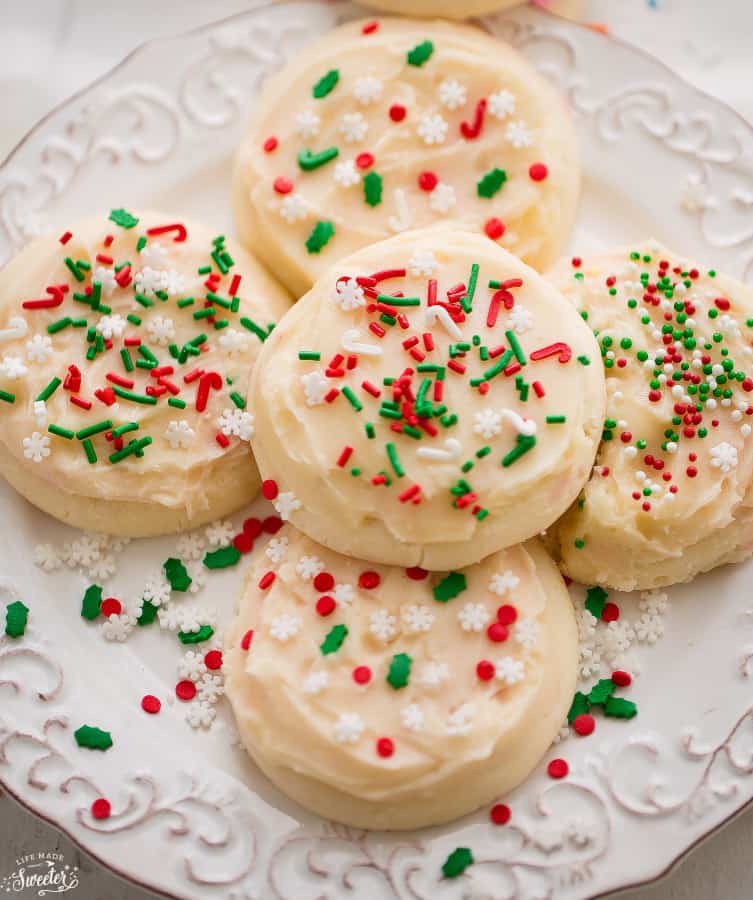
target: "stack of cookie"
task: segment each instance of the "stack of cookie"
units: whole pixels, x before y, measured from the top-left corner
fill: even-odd
[[[475,28],[438,21],[387,19],[346,24],[315,44],[266,84],[234,170],[234,206],[242,242],[297,299],[295,306],[256,260],[225,237],[171,216],[121,209],[32,244],[0,274],[0,472],[38,507],[73,525],[136,537],[183,530],[243,507],[260,488],[287,523],[252,565],[227,642],[226,687],[244,742],[255,761],[287,794],[319,814],[365,828],[412,828],[447,821],[490,802],[525,779],[550,746],[570,706],[576,683],[577,631],[562,573],[588,583],[630,590],[670,584],[750,554],[753,529],[751,421],[753,297],[743,285],[648,242],[587,261],[575,256],[557,264],[574,223],[579,187],[576,136],[564,103],[519,54]]]

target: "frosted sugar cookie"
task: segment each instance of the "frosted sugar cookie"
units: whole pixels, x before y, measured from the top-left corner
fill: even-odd
[[[431,575],[420,569],[375,568],[326,550],[288,526],[282,530],[252,568],[229,637],[225,658],[226,690],[244,743],[257,764],[280,789],[315,813],[362,828],[409,829],[445,822],[485,805],[523,781],[549,747],[568,711],[576,683],[577,635],[571,603],[560,574],[537,540],[498,553],[463,571]]]
[[[608,393],[606,418],[597,463],[580,499],[548,534],[567,574],[579,580],[623,589],[648,588],[680,582],[720,564],[746,557],[753,549],[753,446],[750,435],[753,412],[753,291],[741,283],[648,241],[629,250],[563,262],[551,278],[594,328],[604,361]]]
[[[603,422],[604,382],[595,339],[578,314],[540,275],[482,236],[440,228],[404,234],[360,251],[329,270],[290,312],[264,346],[252,385],[250,404],[258,423],[252,444],[262,475],[280,485],[276,503],[281,514],[313,538],[345,554],[384,563],[440,569],[470,564],[497,550],[529,538],[555,521],[576,497],[590,472]]]
[[[349,23],[318,41],[268,82],[237,158],[234,181],[234,203],[241,236],[297,295],[303,293],[335,260],[392,234],[452,220],[501,244],[538,269],[556,260],[573,223],[579,183],[575,136],[563,100],[515,50],[472,27],[439,22],[388,19],[374,23]]]
[[[453,19],[463,19],[503,10],[518,5],[521,0],[470,0],[463,2],[456,0],[364,0],[364,5],[385,11],[410,15],[425,16],[436,16]],[[574,19],[582,12],[583,4],[582,0],[538,0],[537,6]]]
[[[100,218],[72,224],[62,235],[36,239],[0,272],[0,473],[35,506],[72,525],[104,532],[136,536],[181,530],[229,513],[252,499],[260,483],[247,446],[254,420],[244,406],[250,371],[264,341],[289,304],[284,292],[249,255],[205,228],[157,213],[132,214],[122,209]]]

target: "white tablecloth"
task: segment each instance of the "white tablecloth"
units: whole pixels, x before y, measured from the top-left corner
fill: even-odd
[[[145,40],[196,27],[206,21],[242,11],[248,4],[242,0],[129,0],[122,2],[103,0],[4,0],[0,14],[0,159],[4,157],[29,128],[53,106],[109,69],[134,47]],[[753,31],[753,0],[718,0],[713,4],[700,0],[584,0],[583,21],[605,24],[610,33],[656,55],[690,81],[727,102],[753,122],[753,101],[751,51]],[[658,885],[630,894],[639,900],[750,900],[751,848],[753,844],[753,812],[743,816],[697,850],[675,873]],[[52,830],[12,804],[8,798],[0,797],[0,876],[12,870],[15,858],[29,851],[46,850],[63,852],[68,862],[82,867],[81,884],[74,896],[84,900],[144,900],[149,894],[125,885],[87,860],[79,860],[79,854]]]

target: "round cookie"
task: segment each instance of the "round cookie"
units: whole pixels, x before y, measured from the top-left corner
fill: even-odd
[[[336,265],[292,308],[263,348],[251,387],[250,406],[257,419],[252,445],[263,477],[278,482],[277,511],[312,538],[344,554],[387,564],[443,569],[471,564],[495,551],[527,539],[553,523],[573,501],[590,473],[603,422],[604,380],[593,335],[577,313],[543,277],[484,237],[443,227],[400,235],[365,249]]]
[[[321,816],[368,829],[410,829],[446,822],[491,802],[523,781],[548,749],[567,713],[576,685],[577,635],[571,603],[558,570],[536,540],[503,551],[466,570],[436,576],[419,569],[379,568],[327,551],[287,525],[252,566],[225,652],[225,687],[243,741],[256,763],[282,791]]]
[[[538,269],[551,265],[561,252],[574,220],[579,187],[579,170],[574,130],[562,98],[514,49],[471,27],[436,21],[388,19],[374,23],[355,22],[342,26],[315,43],[267,83],[236,160],[233,194],[236,217],[242,239],[299,296],[337,259],[395,233],[450,221],[490,237]]]
[[[254,420],[244,408],[251,368],[270,329],[290,305],[286,294],[248,254],[203,227],[154,212],[134,214],[114,209],[109,216],[75,223],[61,235],[38,238],[0,271],[0,473],[28,500],[51,515],[78,527],[127,536],[144,536],[183,530],[232,512],[252,499],[259,487],[258,473],[249,458],[248,443]]]
[[[461,3],[456,0],[363,0],[363,5],[384,11],[411,15],[432,17],[436,16],[452,19],[465,19],[503,10],[518,5],[521,0],[471,0]],[[538,0],[537,5],[561,16],[576,18],[581,14],[583,7],[583,0]]]
[[[577,580],[628,590],[653,588],[687,580],[715,566],[746,557],[753,549],[753,445],[750,437],[753,412],[753,291],[742,284],[649,241],[632,248],[581,260],[564,261],[552,275],[553,282],[588,320],[601,346],[607,381],[607,413],[596,465],[580,499],[549,532],[549,540],[566,573]]]

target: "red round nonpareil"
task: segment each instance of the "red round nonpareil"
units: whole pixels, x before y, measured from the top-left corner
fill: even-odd
[[[369,683],[372,677],[372,673],[370,667],[363,665],[354,668],[352,674],[353,679],[357,684],[364,685]]]
[[[394,752],[394,743],[389,737],[382,737],[377,740],[377,751],[380,756],[384,758],[387,758],[392,756]]]
[[[273,152],[277,148],[278,144],[278,139],[274,136],[269,136],[265,141],[263,145],[264,151],[268,153]]]
[[[285,176],[280,176],[274,179],[273,186],[275,192],[282,195],[288,194],[293,191],[294,186],[292,180]]]
[[[612,602],[607,602],[602,610],[601,619],[605,622],[609,622],[618,620],[620,616],[620,610],[618,605]]]
[[[545,180],[548,175],[548,168],[544,163],[538,162],[532,164],[529,169],[529,177],[534,181],[539,182]]]
[[[381,582],[380,576],[377,572],[370,570],[361,573],[358,583],[360,588],[367,590],[371,590],[377,588]]]
[[[105,616],[108,617],[112,615],[119,615],[122,610],[122,604],[117,598],[109,597],[102,601],[100,608],[101,613]]]
[[[487,635],[492,642],[502,642],[506,641],[509,635],[509,632],[507,627],[498,622],[495,622],[490,625],[487,630]]]
[[[586,736],[592,734],[595,728],[595,720],[593,716],[587,713],[579,714],[573,721],[572,726],[576,733],[581,736]]]
[[[393,104],[389,109],[389,113],[390,119],[394,122],[401,122],[406,116],[407,112],[406,107],[400,104]]]
[[[478,678],[483,681],[489,681],[495,676],[495,666],[490,660],[482,660],[477,663],[476,670]]]
[[[217,670],[221,668],[223,663],[223,656],[221,650],[210,650],[205,654],[204,661],[205,664],[209,670]]]
[[[274,500],[278,495],[278,486],[275,480],[271,479],[263,480],[262,487],[262,494],[264,498],[270,501]]]
[[[161,702],[155,695],[146,695],[142,698],[141,705],[142,709],[149,714],[157,714],[161,709]]]
[[[336,602],[330,595],[325,595],[320,597],[316,605],[316,610],[319,615],[323,617],[329,616],[336,608]]]
[[[274,535],[282,528],[283,522],[281,518],[277,516],[269,516],[262,521],[262,528],[265,533]]]
[[[254,539],[262,533],[262,524],[261,520],[255,517],[247,518],[243,523],[243,530],[250,538]]]
[[[568,764],[564,759],[556,758],[549,763],[547,769],[549,776],[555,779],[560,779],[565,777],[569,772],[569,768]]]
[[[314,587],[319,593],[323,593],[332,590],[335,584],[335,579],[329,572],[321,572],[315,576],[313,583]]]
[[[356,166],[360,169],[366,169],[370,167],[374,164],[375,159],[373,154],[369,152],[362,152],[355,158]]]
[[[517,611],[516,607],[510,604],[504,604],[497,609],[497,620],[503,625],[508,626],[513,624],[517,619]]]
[[[493,806],[490,811],[490,817],[492,822],[496,825],[504,825],[508,823],[511,817],[511,811],[508,805],[499,803]]]
[[[626,687],[630,685],[632,681],[632,676],[627,672],[623,670],[616,670],[611,674],[611,679],[614,684],[619,687]]]
[[[496,217],[491,217],[486,222],[484,226],[485,233],[491,240],[498,240],[504,235],[506,228],[502,220]]]
[[[253,549],[254,543],[253,539],[245,532],[241,532],[233,538],[233,545],[239,552],[244,554],[249,552]]]
[[[406,569],[406,574],[409,579],[418,581],[423,580],[429,575],[428,571],[420,567],[416,566],[414,567],[410,567]]]
[[[93,818],[100,820],[109,818],[111,814],[111,804],[106,798],[98,798],[91,804],[91,811]]]
[[[418,183],[421,190],[428,192],[433,191],[436,187],[439,180],[437,175],[431,171],[424,171],[419,174],[418,179]]]
[[[186,679],[177,683],[175,689],[176,696],[181,700],[188,701],[194,698],[197,692],[196,686],[191,680]]]

